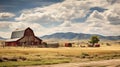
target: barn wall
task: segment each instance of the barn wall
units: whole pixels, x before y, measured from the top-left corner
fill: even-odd
[[[40,45],[41,44],[41,40],[35,36],[32,30],[30,29],[26,29],[23,37],[19,40],[18,39],[18,43],[22,46],[23,45],[31,45],[35,46],[36,45]]]
[[[41,44],[41,41],[35,37],[33,36],[28,36],[30,37],[27,36],[23,37],[21,40],[17,41],[26,45],[37,45]]]
[[[20,36],[21,36],[20,39],[16,40],[17,41],[6,42],[5,45],[8,46],[37,46],[41,44],[42,40],[36,37],[34,34],[33,30],[29,28],[28,27],[25,31],[24,29],[24,34],[23,32],[19,34],[17,34],[21,31],[15,31],[13,36],[12,34],[13,37]]]
[[[15,42],[5,42],[5,46],[17,46],[17,42],[13,41]]]

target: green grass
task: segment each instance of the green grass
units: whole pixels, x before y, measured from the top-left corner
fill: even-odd
[[[43,59],[45,60],[37,61],[20,61],[16,62],[14,61],[2,62],[0,63],[0,67],[12,67],[21,66],[34,65],[47,65],[54,64],[65,63],[69,63],[70,61],[70,59]]]

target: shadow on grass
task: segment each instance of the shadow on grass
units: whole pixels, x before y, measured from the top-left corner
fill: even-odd
[[[55,64],[64,63],[68,63],[72,60],[68,59],[64,58],[66,59],[44,59],[40,61],[14,61],[2,62],[0,63],[0,67],[11,67],[24,66],[31,65],[29,66],[34,65],[48,65]]]

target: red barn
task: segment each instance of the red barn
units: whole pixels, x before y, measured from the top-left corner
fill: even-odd
[[[29,28],[27,28],[24,30],[17,30],[12,32],[11,39],[7,40],[6,39],[5,46],[41,46],[42,40],[35,36],[33,30],[32,29],[28,27]]]

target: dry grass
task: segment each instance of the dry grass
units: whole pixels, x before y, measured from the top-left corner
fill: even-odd
[[[9,54],[13,55],[12,54],[14,55],[17,54],[17,55],[20,54],[24,55],[23,54],[25,55],[30,54],[36,54],[36,53],[41,55],[50,54],[50,55],[58,53],[56,54],[68,54],[73,55],[74,52],[74,55],[79,55],[83,52],[92,53],[96,53],[97,51],[97,53],[101,52],[105,53],[103,52],[109,52],[113,51],[111,52],[116,51],[120,51],[120,46],[107,46],[105,47],[101,47],[97,48],[89,47],[82,48],[78,47],[74,47],[68,48],[70,47],[66,48],[68,47],[53,48],[30,48],[16,47],[6,47],[4,48],[0,47],[0,56],[2,55]]]
[[[0,48],[0,56],[26,56],[30,57],[35,56],[45,57],[49,57],[54,56],[52,57],[57,56],[80,56],[81,54],[81,53],[96,54],[102,54],[118,52],[120,51],[120,47],[116,46],[118,47],[114,46],[105,46],[107,47],[94,48],[90,47],[92,48],[84,47],[86,48],[74,47],[68,48],[64,47],[56,48],[28,48],[14,47],[10,47]]]
[[[67,47],[51,48],[32,48],[16,47],[6,47],[4,48],[0,47],[0,61],[1,61],[0,65],[1,67],[6,66],[10,67],[11,66],[28,65],[33,65],[50,64],[62,63],[75,62],[79,62],[95,60],[113,59],[115,58],[116,59],[120,59],[120,45],[118,44],[116,44],[112,43],[115,45],[108,46],[104,45],[100,45],[102,46],[97,48],[93,47],[83,47],[85,48],[77,47]]]

